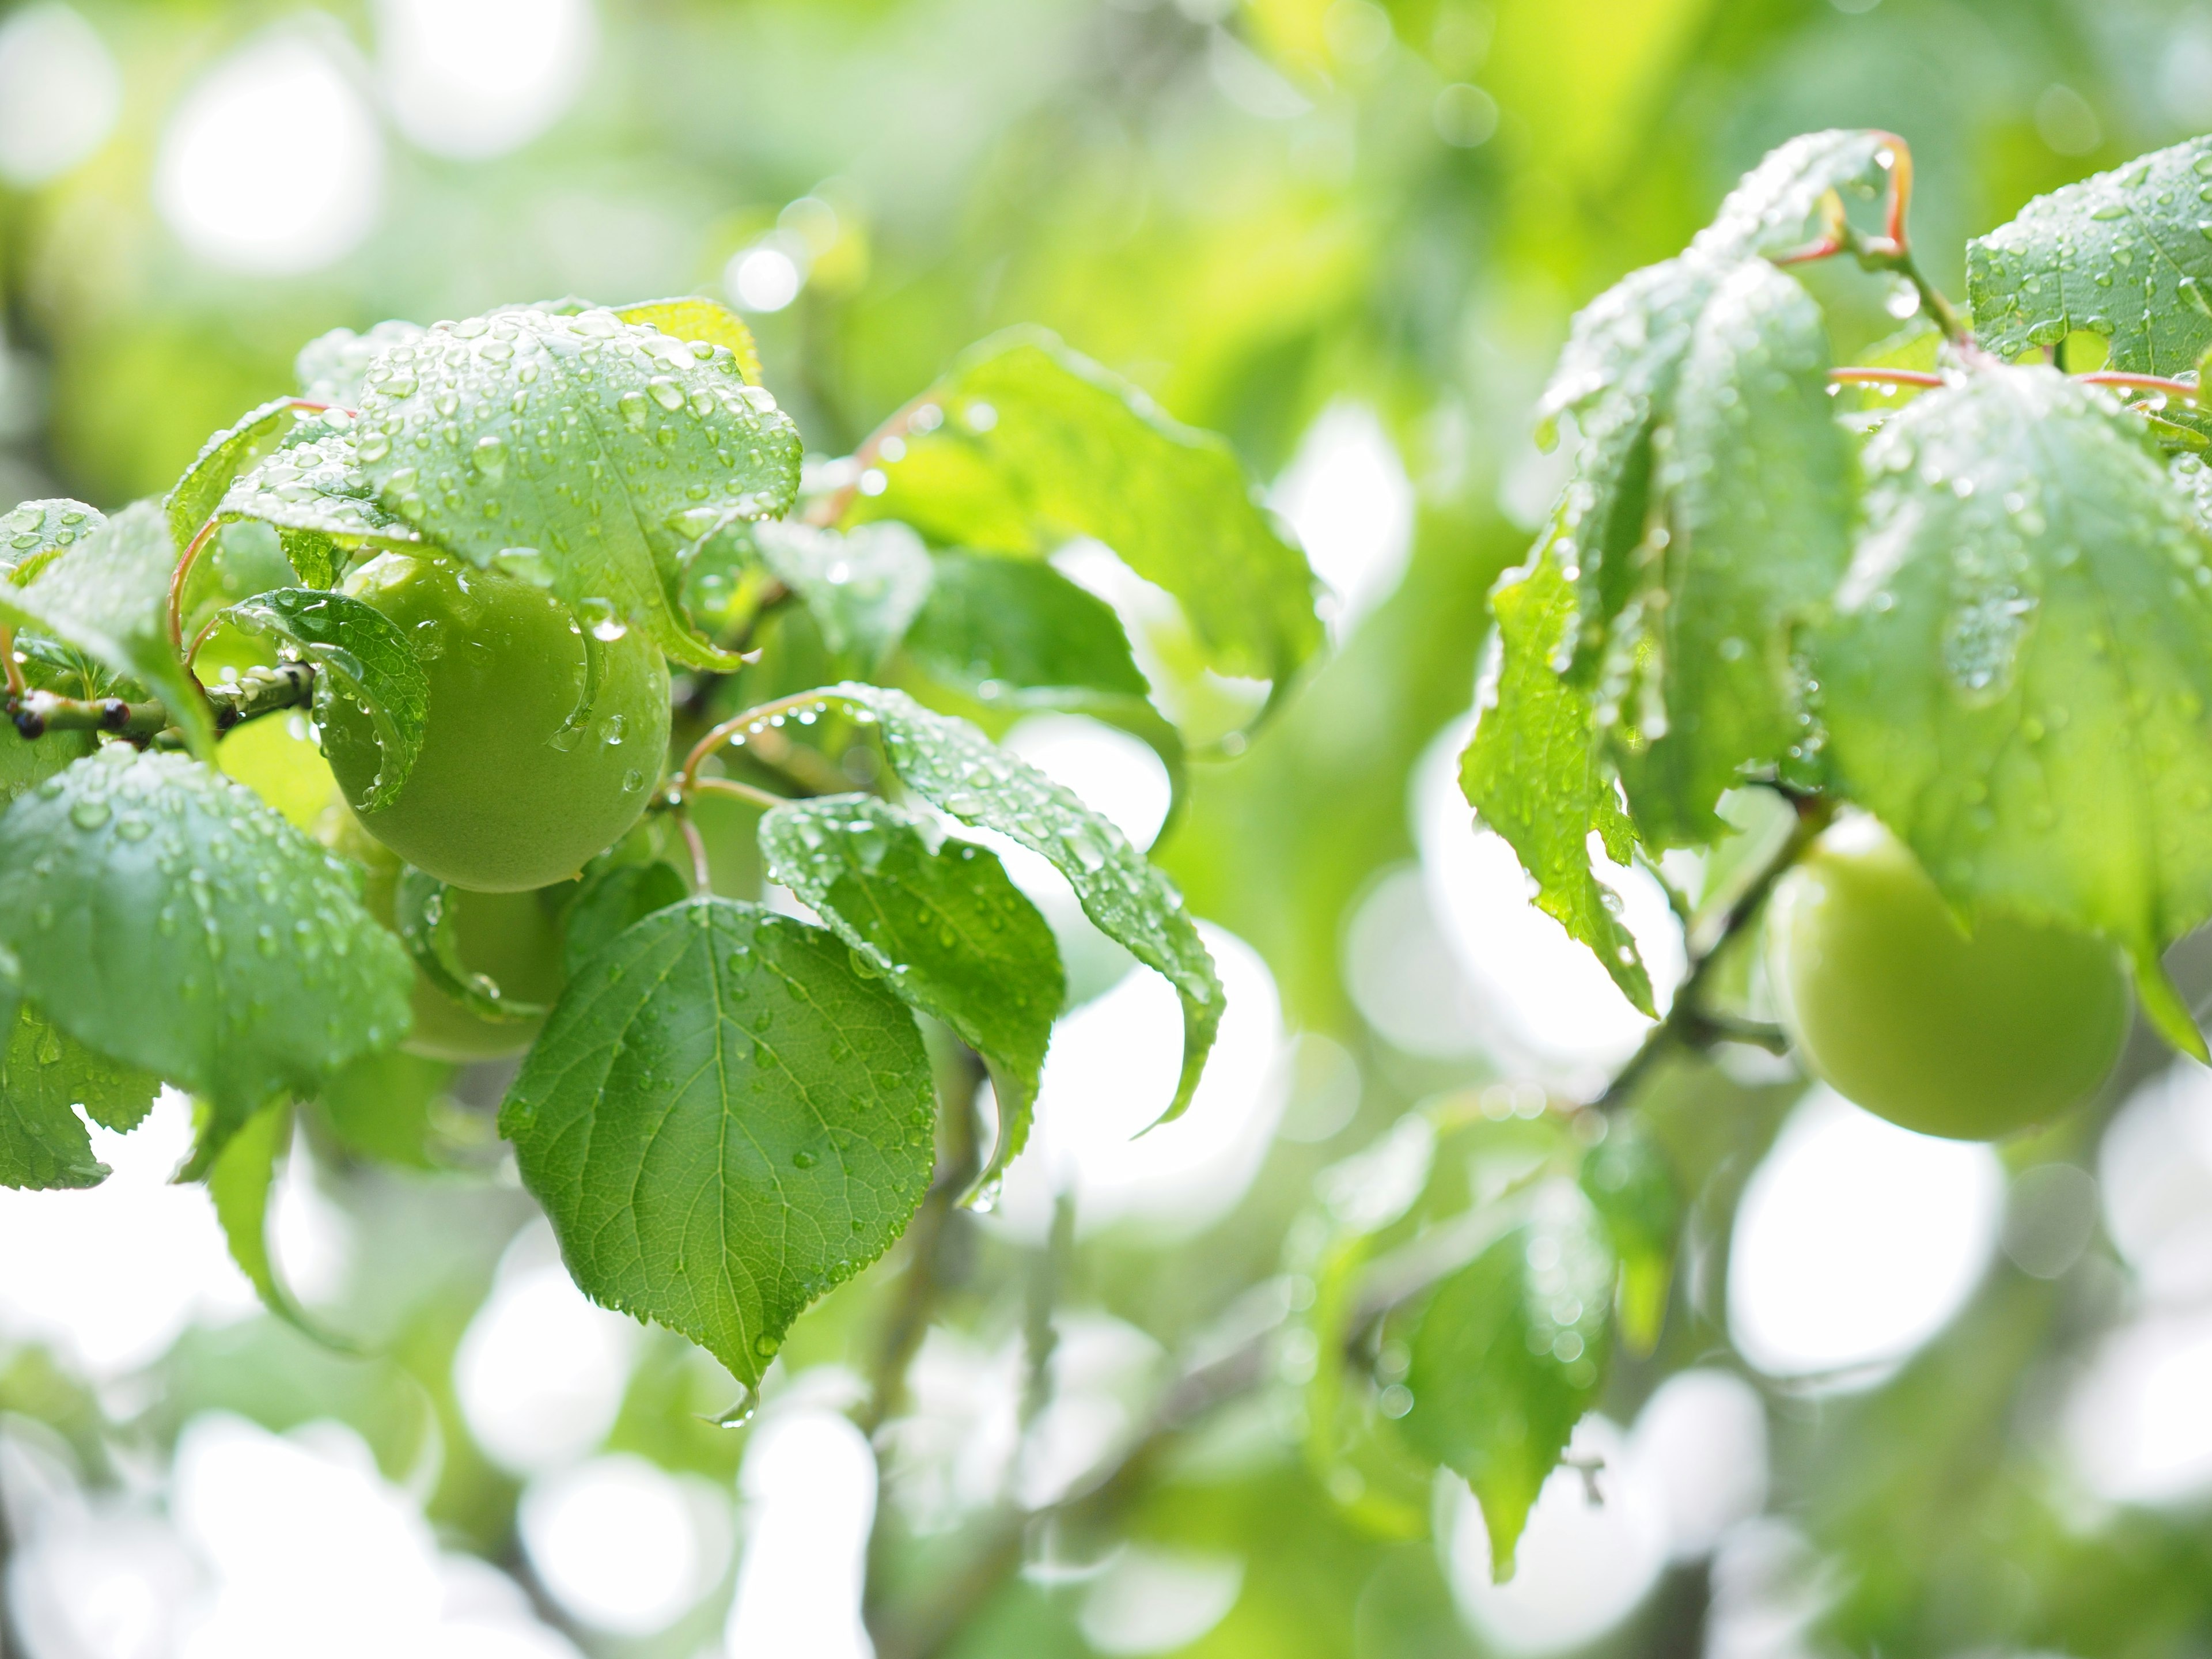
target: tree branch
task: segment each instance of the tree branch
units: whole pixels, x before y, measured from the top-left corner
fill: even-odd
[[[52,731],[94,731],[121,736],[142,744],[181,739],[167,707],[159,701],[132,702],[121,698],[76,699],[41,690],[28,690],[7,698],[0,708],[23,737],[34,739]],[[244,722],[275,712],[312,704],[316,670],[305,662],[288,662],[247,670],[238,680],[206,690],[217,732],[227,732]]]

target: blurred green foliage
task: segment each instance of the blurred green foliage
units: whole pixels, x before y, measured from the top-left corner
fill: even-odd
[[[1288,1024],[1341,1042],[1360,1066],[1358,1111],[1320,1142],[1279,1141],[1240,1206],[1192,1246],[1105,1231],[1060,1260],[972,1225],[940,1316],[984,1345],[1012,1341],[1048,1268],[1063,1305],[1105,1310],[1176,1350],[1275,1273],[1318,1171],[1382,1135],[1419,1101],[1491,1080],[1486,1063],[1401,1054],[1363,1024],[1343,984],[1340,942],[1356,900],[1412,853],[1407,775],[1437,731],[1468,708],[1492,578],[1522,556],[1559,474],[1529,443],[1527,412],[1573,309],[1628,270],[1676,252],[1738,174],[1780,139],[1827,125],[1889,127],[1913,145],[1916,243],[1939,286],[1963,289],[1962,243],[2043,191],[2212,124],[2212,12],[2182,0],[669,0],[601,7],[599,45],[575,106],[539,138],[489,161],[447,160],[387,132],[382,201],[361,245],[303,276],[240,276],[192,254],[151,205],[165,122],[197,77],[264,31],[308,28],[373,88],[378,24],[370,7],[89,0],[80,8],[121,69],[121,116],[95,154],[47,184],[0,192],[2,494],[76,495],[109,510],[167,488],[209,433],[289,386],[293,353],[330,326],[466,315],[523,295],[719,293],[731,258],[779,227],[806,245],[808,280],[788,307],[754,316],[769,384],[800,423],[810,456],[842,454],[977,337],[1032,322],[1148,388],[1175,417],[1226,433],[1256,476],[1275,477],[1333,400],[1372,406],[1405,462],[1417,503],[1407,574],[1237,758],[1193,759],[1189,805],[1158,854],[1198,913],[1253,944],[1277,977]],[[2049,1284],[2000,1267],[1957,1326],[1889,1382],[1831,1402],[1772,1398],[1776,1512],[1822,1558],[1826,1636],[1847,1651],[1905,1655],[2050,1649],[2087,1656],[2193,1653],[2212,1639],[2207,1534],[2190,1515],[2091,1511],[2057,1488],[2044,1441],[2051,1378],[2114,1316],[2123,1296],[2101,1247],[2083,1270]],[[374,1269],[333,1317],[386,1345],[367,1361],[327,1354],[270,1320],[189,1334],[159,1369],[151,1406],[88,1391],[28,1346],[0,1362],[0,1407],[52,1425],[95,1475],[164,1443],[194,1411],[221,1406],[277,1429],[333,1417],[359,1430],[390,1479],[418,1480],[449,1540],[514,1564],[515,1484],[472,1446],[451,1383],[454,1351],[527,1204],[514,1190],[450,1171],[415,1181],[352,1165],[343,1119],[317,1145]],[[1343,1504],[1302,1452],[1297,1390],[1270,1390],[1199,1421],[1139,1482],[1070,1520],[1069,1553],[1097,1559],[1123,1538],[1243,1559],[1235,1607],[1187,1650],[1214,1659],[1452,1659],[1479,1651],[1450,1597],[1419,1506]],[[1688,1195],[1690,1237],[1658,1352],[1617,1368],[1602,1408],[1622,1422],[1670,1371],[1728,1360],[1722,1285],[1734,1201],[1796,1091],[1698,1067],[1668,1077],[1644,1115]],[[611,1444],[728,1484],[744,1439],[707,1424],[733,1393],[678,1343],[648,1338]],[[1011,1572],[935,1650],[978,1658],[1086,1652],[1069,1594]],[[867,1366],[898,1280],[896,1255],[800,1322],[782,1364]],[[886,1595],[927,1591],[990,1546],[993,1511],[944,1534],[888,1522],[874,1581]],[[1619,1652],[1698,1653],[1706,1583],[1683,1566],[1607,1641]],[[1820,270],[1840,362],[1892,331],[1878,283]],[[756,881],[749,811],[715,802],[701,811],[718,876]],[[426,1106],[437,1145],[466,1146],[482,1094]],[[689,1656],[712,1622],[605,1651]],[[298,110],[266,143],[313,145],[318,112]]]

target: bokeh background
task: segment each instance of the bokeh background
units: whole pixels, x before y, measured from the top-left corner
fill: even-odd
[[[968,1582],[976,1535],[1080,1486],[1150,1413],[1179,1356],[1275,1322],[1260,1383],[1177,1435],[1101,1532],[1023,1528],[945,1632],[878,1630],[880,1652],[1449,1659],[1485,1655],[2191,1654],[2212,1643],[2212,1080],[2138,1040],[2102,1103],[2027,1145],[1958,1146],[1887,1128],[1754,1054],[1672,1075],[1649,1111],[1691,1198],[1688,1248],[1660,1352],[1627,1365],[1539,1508],[1513,1584],[1492,1588],[1462,1490],[1385,1506],[1306,1450],[1302,1250],[1426,1155],[1401,1121],[1424,1104],[1509,1123],[1603,1075],[1641,1024],[1525,897],[1509,853],[1471,830],[1453,785],[1493,575],[1521,556],[1564,471],[1531,442],[1529,409],[1573,309],[1631,268],[1673,253],[1766,148],[1806,128],[1880,125],[1912,144],[1922,260],[1955,294],[1964,241],[2044,190],[2212,125],[2212,5],[2153,0],[397,0],[321,5],[42,0],[0,9],[0,499],[71,494],[107,508],[165,489],[209,432],[289,385],[295,349],[330,326],[457,316],[524,298],[717,293],[746,313],[812,453],[842,454],[975,337],[1039,321],[1236,443],[1330,586],[1334,651],[1239,758],[1193,763],[1189,805],[1157,850],[1207,924],[1233,1010],[1206,1091],[1183,1124],[1132,1141],[1175,1066],[1174,1001],[1148,976],[1103,980],[1056,1034],[1038,1135],[992,1215],[959,1218],[955,1279],[899,1414],[869,1444],[847,1416],[896,1281],[896,1256],[801,1322],[748,1428],[713,1427],[735,1387],[686,1344],[585,1304],[489,1135],[496,1074],[434,1103],[447,1167],[395,1172],[303,1130],[278,1195],[277,1248],[303,1298],[369,1353],[325,1350],[259,1313],[198,1189],[166,1185],[189,1132],[180,1101],[128,1140],[93,1131],[116,1176],[94,1193],[0,1195],[0,1459],[9,1651],[43,1659],[854,1656],[864,1585]],[[1121,733],[1065,715],[1017,727],[1013,744],[1149,840],[1169,805],[1158,763]],[[1821,270],[1841,358],[1893,328],[1881,284]],[[1624,877],[1622,896],[1661,978],[1682,950],[1656,886]]]

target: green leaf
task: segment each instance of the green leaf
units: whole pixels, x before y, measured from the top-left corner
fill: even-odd
[[[57,498],[21,502],[0,520],[0,574],[15,572],[19,580],[27,580],[39,566],[62,550],[90,536],[106,523],[106,516],[96,509],[73,500]]]
[[[900,523],[888,522],[860,526],[848,533],[794,523],[770,521],[750,527],[752,539],[768,568],[805,602],[821,630],[824,644],[836,657],[852,661],[861,672],[872,672],[903,637],[931,588],[933,561],[915,531]]]
[[[1019,704],[1060,702],[1070,692],[1143,699],[1150,688],[1133,661],[1127,633],[1110,606],[1041,561],[953,553],[935,557],[933,580],[903,642],[907,656],[938,682],[974,693],[993,692]]]
[[[267,1217],[278,1163],[291,1145],[294,1115],[289,1104],[278,1104],[257,1113],[230,1135],[205,1173],[204,1181],[232,1258],[252,1283],[266,1310],[319,1344],[345,1352],[359,1351],[325,1332],[304,1313],[280,1276],[270,1245]]]
[[[416,967],[438,990],[481,1019],[493,1023],[523,1024],[543,1018],[548,1011],[542,1006],[506,997],[495,979],[469,968],[461,958],[457,904],[451,902],[455,890],[438,878],[411,866],[404,866],[397,878],[393,900],[395,931]]]
[[[572,1275],[593,1300],[670,1327],[703,1346],[747,1384],[756,1384],[803,1307],[878,1257],[903,1230],[926,1189],[933,1167],[933,1085],[914,1016],[882,985],[855,975],[848,948],[827,933],[744,904],[709,897],[653,914],[620,934],[568,987],[513,1086],[501,1113],[501,1131],[515,1143],[522,1178],[550,1218]]]
[[[418,324],[394,319],[377,323],[365,334],[343,327],[332,330],[302,346],[295,359],[295,373],[303,399],[350,408],[358,404],[362,387],[362,376],[376,356],[390,347],[418,339],[423,331]]]
[[[2203,1040],[2160,969],[2160,951],[2212,915],[2212,846],[2203,832],[2212,784],[2212,546],[2141,428],[2103,393],[2040,368],[1990,368],[1913,402],[1869,443],[1865,531],[1818,654],[1830,760],[1848,798],[1869,808],[1910,845],[1946,896],[1966,919],[1992,909],[2105,935],[2132,958],[2146,1010],[2175,1043],[2203,1056]]]
[[[690,896],[686,883],[675,868],[665,863],[612,866],[588,875],[566,908],[562,918],[565,976],[574,979],[589,959],[629,927],[654,912],[681,902]]]
[[[216,515],[238,475],[266,456],[300,418],[295,399],[279,398],[257,407],[232,427],[210,437],[163,502],[172,536],[180,550],[191,543],[205,523]]]
[[[1626,1348],[1634,1355],[1647,1355],[1654,1349],[1666,1316],[1680,1218],[1680,1205],[1674,1177],[1662,1153],[1630,1120],[1615,1118],[1606,1138],[1584,1157],[1578,1183],[1601,1221],[1620,1267],[1615,1302],[1617,1325]]]
[[[264,592],[229,608],[224,615],[241,628],[278,639],[318,670],[316,694],[319,710],[334,696],[345,695],[368,710],[381,756],[379,771],[361,805],[366,811],[390,802],[404,784],[420,750],[429,700],[429,681],[410,642],[396,623],[367,603],[343,594],[310,588],[281,588]]]
[[[1209,956],[1172,883],[1128,842],[1116,826],[1044,775],[993,744],[969,722],[933,713],[898,691],[849,683],[807,696],[855,708],[879,725],[887,756],[899,779],[923,799],[968,823],[1006,836],[1044,857],[1061,872],[1096,926],[1175,986],[1183,1014],[1185,1051],[1177,1090],[1161,1121],[1181,1115],[1196,1088],[1224,1011],[1224,993]]]
[[[1284,682],[1322,642],[1313,579],[1304,556],[1261,508],[1242,465],[1224,439],[1174,422],[1135,387],[1041,331],[1023,329],[994,337],[973,348],[910,418],[896,460],[880,457],[888,486],[877,497],[854,496],[855,516],[902,519],[939,543],[1039,556],[1072,537],[1093,537],[1108,545],[1137,574],[1176,597],[1218,672]]]
[[[234,481],[216,510],[223,520],[252,519],[277,526],[295,569],[310,583],[331,546],[419,550],[422,538],[402,519],[380,504],[358,451],[355,420],[347,411],[333,409],[317,415],[304,415],[283,435],[275,450]]]
[[[1851,460],[1827,394],[1828,349],[1819,308],[1794,280],[1759,261],[1737,266],[1716,285],[1698,317],[1665,422],[1655,430],[1654,490],[1666,530],[1613,625],[1595,718],[1601,727],[1620,724],[1614,748],[1629,805],[1645,841],[1658,845],[1707,845],[1725,833],[1713,809],[1748,769],[1777,765],[1807,734],[1793,659],[1798,627],[1817,618],[1848,563],[1852,489]]]
[[[358,874],[306,837],[247,789],[183,757],[111,745],[17,799],[0,820],[0,939],[22,963],[22,991],[64,1031],[123,1064],[146,1068],[214,1103],[213,1146],[284,1088],[311,1094],[330,1071],[393,1041],[406,1029],[412,974],[400,945],[362,908]]]
[[[1540,1216],[1492,1243],[1439,1286],[1419,1317],[1406,1382],[1413,1403],[1400,1425],[1417,1450],[1465,1476],[1480,1503],[1498,1581],[1513,1576],[1516,1545],[1541,1486],[1566,1449],[1575,1425],[1595,1402],[1607,1356],[1607,1333],[1615,1265],[1589,1206],[1564,1182],[1547,1192]]]
[[[0,620],[49,634],[125,677],[137,680],[161,699],[197,755],[211,757],[216,736],[211,714],[167,633],[167,598],[178,553],[161,512],[149,503],[139,502],[39,568],[25,586],[0,580]]]
[[[1696,468],[1704,459],[1662,440],[1686,359],[1702,338],[1709,356],[1708,373],[1729,368],[1764,378],[1758,355],[1734,364],[1709,359],[1743,330],[1743,318],[1699,326],[1707,306],[1746,264],[1808,240],[1814,216],[1830,191],[1870,186],[1882,173],[1889,141],[1878,132],[1838,131],[1802,136],[1772,151],[1725,199],[1715,220],[1680,257],[1634,272],[1578,313],[1539,407],[1540,433],[1549,434],[1562,414],[1574,414],[1582,441],[1565,501],[1564,562],[1575,574],[1580,607],[1575,653],[1585,666],[1606,644],[1612,622],[1648,582],[1644,576],[1654,562],[1650,532],[1666,524],[1666,503],[1654,499],[1655,447],[1667,443],[1675,467]],[[1739,309],[1747,301],[1801,337],[1804,328],[1761,283],[1733,296]],[[1795,481],[1775,476],[1761,481],[1779,504]],[[1794,376],[1802,341],[1787,347]],[[1725,396],[1725,386],[1706,383],[1705,394]]]
[[[2007,224],[1967,244],[1968,295],[1981,345],[2007,357],[2039,347],[2055,347],[2075,330],[2108,337],[2110,370],[2172,376],[2193,371],[2212,338],[2212,241],[2203,232],[2208,206],[2199,192],[2212,180],[2212,137],[2197,137],[2037,198]]]
[[[447,1167],[442,1153],[451,1140],[441,1127],[438,1106],[457,1070],[452,1064],[394,1049],[359,1058],[326,1080],[316,1097],[325,1124],[349,1152],[380,1162],[426,1170]]]
[[[797,495],[800,444],[794,427],[764,390],[747,384],[730,349],[702,341],[685,343],[599,309],[571,317],[517,310],[432,328],[420,341],[388,349],[366,371],[356,453],[381,501],[441,548],[480,567],[499,559],[525,574],[538,574],[578,612],[644,628],[671,656],[694,667],[734,670],[739,659],[697,636],[677,602],[684,555],[720,523],[781,515]]]
[[[1484,708],[1460,769],[1463,793],[1486,823],[1505,839],[1537,883],[1536,904],[1593,951],[1636,1008],[1656,1018],[1649,978],[1629,932],[1616,915],[1594,872],[1587,842],[1595,830],[1615,862],[1626,863],[1633,850],[1633,833],[1603,766],[1593,727],[1592,696],[1561,672],[1558,663],[1570,647],[1577,615],[1574,593],[1555,553],[1561,529],[1556,520],[1552,536],[1522,568],[1507,573],[1490,597],[1499,634],[1494,700]]]
[[[739,316],[720,303],[710,299],[687,296],[616,307],[615,315],[626,323],[648,325],[677,340],[703,343],[728,349],[747,381],[757,386],[762,383],[762,368],[753,332]]]
[[[6,1031],[5,1048],[0,1048],[0,1185],[26,1188],[83,1188],[98,1184],[110,1171],[93,1156],[89,1137],[75,1108],[113,1131],[125,1132],[143,1120],[160,1086],[158,1078],[107,1060],[61,1030],[19,999],[12,987],[0,986],[0,1028]]]
[[[995,1175],[1026,1140],[1048,1043],[1066,988],[1054,934],[1036,909],[1011,881],[996,855],[972,843],[945,839],[932,825],[896,806],[863,794],[790,802],[764,814],[758,834],[769,874],[818,913],[854,950],[864,970],[879,975],[902,1000],[943,1022],[988,1062],[1000,1101],[1002,1129],[983,1179]]]
[[[94,751],[99,742],[94,733],[81,732],[50,731],[37,739],[24,739],[12,721],[0,717],[0,807],[29,787]]]

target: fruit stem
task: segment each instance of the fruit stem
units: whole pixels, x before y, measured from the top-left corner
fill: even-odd
[[[702,836],[687,811],[679,808],[675,814],[677,823],[688,849],[691,867],[691,884],[695,896],[710,896],[712,892],[711,869],[707,849]]]
[[[1717,1042],[1747,1042],[1771,1048],[1780,1040],[1780,1033],[1704,1011],[1702,997],[1725,947],[1755,921],[1776,884],[1800,860],[1835,816],[1836,804],[1826,797],[1777,787],[1796,813],[1789,834],[1765,866],[1728,908],[1712,943],[1696,957],[1675,992],[1667,1012],[1590,1108],[1609,1115],[1627,1108],[1659,1061],[1678,1048],[1705,1049]]]
[[[2099,371],[2072,377],[2083,384],[2106,386],[2153,392],[2171,398],[2195,404],[2198,399],[2200,387],[2195,384],[2154,375],[2112,371]]]
[[[805,707],[820,707],[830,700],[819,690],[811,690],[756,706],[714,726],[693,745],[679,771],[678,787],[687,793],[696,785],[699,766],[717,748],[730,741],[743,745],[750,737],[765,734],[769,722],[779,715]]]
[[[768,810],[787,803],[786,798],[733,779],[720,778],[695,778],[687,785],[688,792],[694,795],[703,793],[724,796]]]
[[[1849,367],[1830,369],[1827,379],[1834,385],[1906,385],[1939,389],[1948,383],[1943,375],[1929,372],[1859,367]]]

